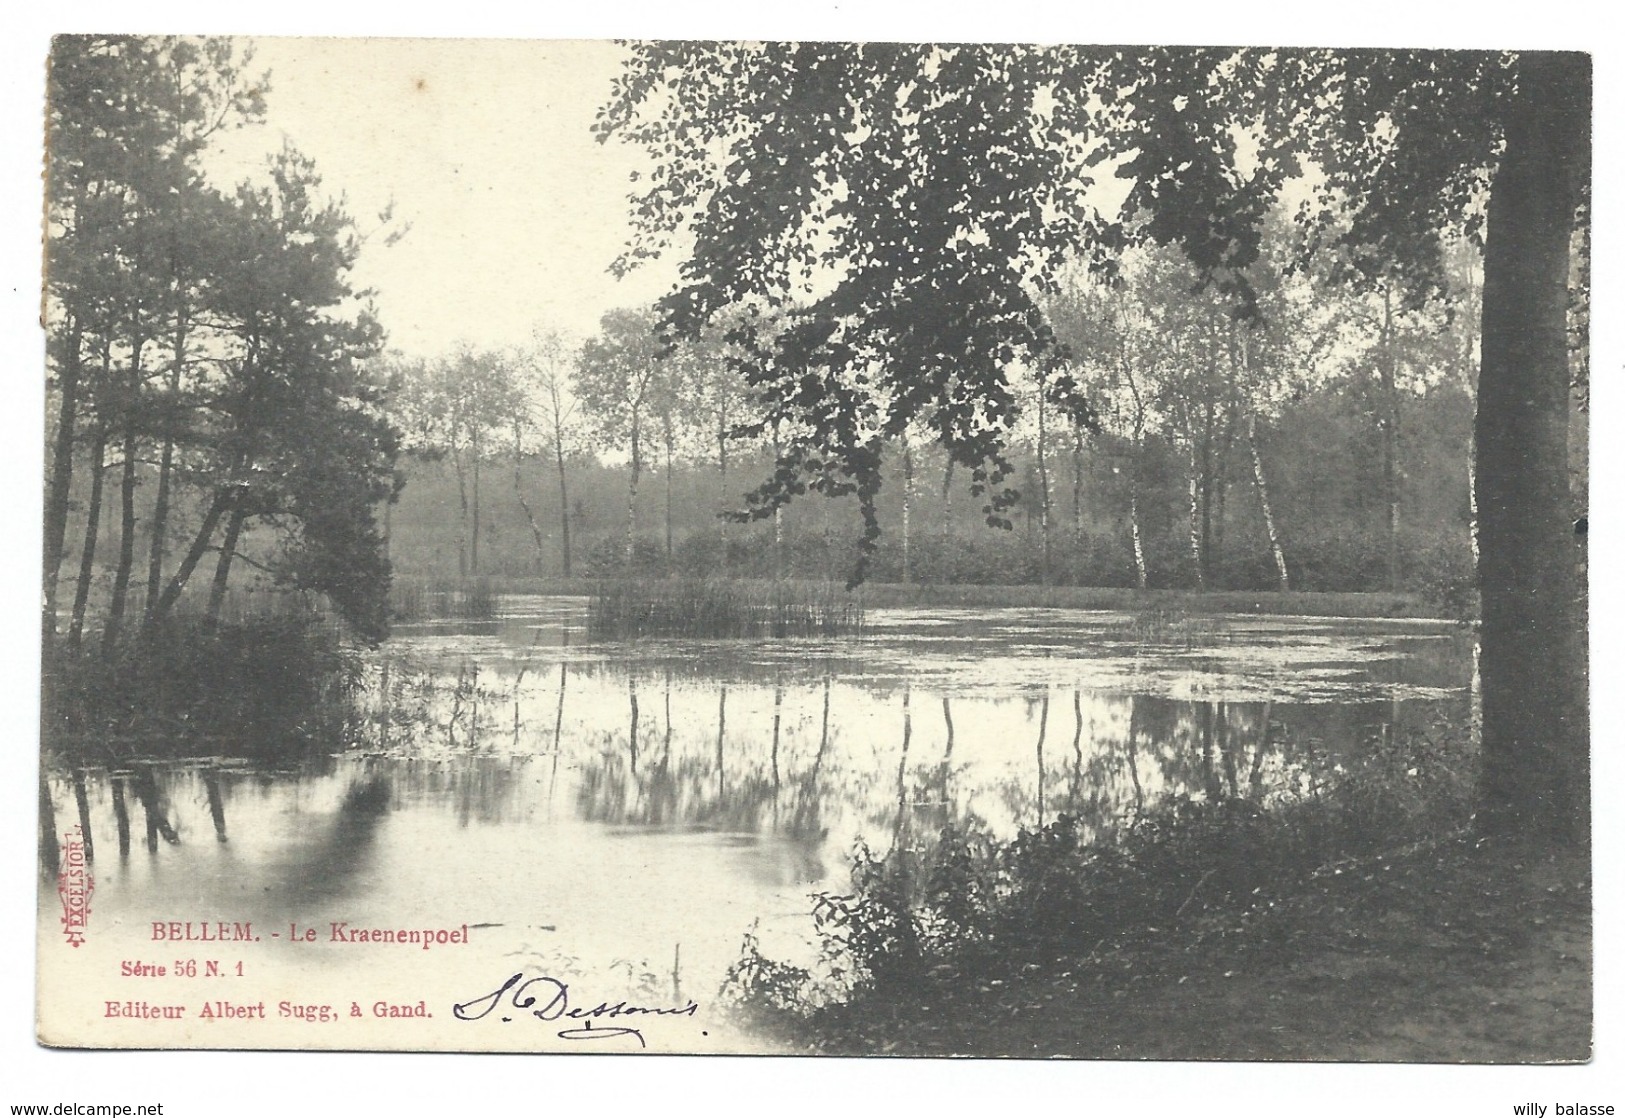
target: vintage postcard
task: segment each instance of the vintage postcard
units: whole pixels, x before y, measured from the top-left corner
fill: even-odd
[[[37,1037],[47,1047],[969,1056],[1414,1063],[1572,1063],[1592,1055],[1591,819],[1586,641],[1592,72],[1585,53],[923,44],[141,37],[76,33],[51,45],[45,168],[45,434]]]

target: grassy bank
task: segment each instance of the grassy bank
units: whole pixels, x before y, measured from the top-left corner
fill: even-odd
[[[849,596],[836,589],[835,594],[870,608],[912,607],[931,608],[1048,608],[1201,614],[1238,613],[1358,618],[1449,617],[1453,611],[1419,594],[1380,592],[1298,592],[1147,590],[1074,586],[868,583]],[[602,581],[588,578],[503,578],[493,576],[479,580],[491,594],[528,594],[590,597]],[[775,587],[773,580],[741,579],[721,582],[755,594]],[[829,584],[807,580],[789,580],[782,585],[798,588],[798,593],[822,593]],[[685,580],[648,579],[636,583],[643,586],[681,585]]]
[[[861,590],[871,607],[1062,608],[1132,612],[1157,611],[1194,614],[1239,613],[1370,618],[1438,616],[1438,612],[1418,595],[1404,593],[1366,592],[1294,592],[1151,590],[1062,586],[1015,585],[893,584],[866,586]]]
[[[935,1056],[957,1054],[1132,1060],[1327,1060],[1393,1062],[1574,1062],[1589,1059],[1592,1041],[1592,940],[1589,860],[1586,852],[1456,838],[1395,854],[1336,865],[1270,902],[1245,935],[1194,944],[1154,939],[974,976],[947,969],[930,975],[909,997],[830,1006],[803,1017],[776,1016],[765,1027],[790,1052]]]
[[[791,1051],[1182,1059],[1575,1060],[1588,1056],[1590,1017],[1589,873],[1586,852],[1475,840],[1470,829],[1475,752],[1464,734],[1445,731],[1385,744],[1302,792],[1255,801],[1226,797],[1175,801],[1100,836],[1071,818],[998,842],[963,826],[934,836],[901,836],[884,856],[858,849],[850,893],[820,897],[814,915],[823,944],[818,964],[808,969],[772,960],[749,940],[723,991],[740,1013]]]

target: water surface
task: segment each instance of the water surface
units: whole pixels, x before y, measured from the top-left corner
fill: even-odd
[[[316,759],[283,769],[224,756],[51,771],[48,788],[57,821],[79,821],[94,841],[97,918],[136,927],[188,913],[264,923],[478,925],[481,944],[507,961],[562,970],[600,989],[708,1000],[752,929],[770,956],[811,959],[811,895],[846,889],[850,854],[860,840],[878,852],[937,833],[948,822],[1003,838],[1071,814],[1102,839],[1167,798],[1301,794],[1389,736],[1465,715],[1471,659],[1459,630],[1436,622],[1242,616],[1151,622],[1122,613],[1045,610],[875,610],[862,639],[589,642],[582,599],[512,597],[495,623],[406,626],[369,660],[363,726]],[[309,966],[346,968],[346,956],[331,952],[301,957]],[[42,933],[55,919],[54,897],[41,904]]]

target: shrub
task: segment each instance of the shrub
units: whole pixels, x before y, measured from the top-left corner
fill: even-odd
[[[193,618],[174,618],[154,631],[135,634],[109,652],[56,645],[47,651],[43,686],[44,732],[49,746],[81,752],[112,754],[194,751],[205,745],[213,752],[272,757],[316,742],[328,746],[350,740],[359,717],[353,700],[361,685],[361,659],[342,643],[337,626],[316,614],[251,619],[215,625]]]
[[[1062,955],[1091,955],[1106,943],[1194,941],[1235,928],[1329,864],[1459,832],[1470,820],[1474,754],[1465,734],[1448,727],[1398,738],[1375,734],[1358,760],[1345,760],[1304,791],[1257,800],[1228,796],[1180,798],[1140,817],[1108,839],[1095,838],[1085,822],[1070,816],[1003,842],[950,826],[934,842],[897,848],[879,857],[861,843],[854,856],[851,892],[817,897],[813,919],[823,943],[824,974],[806,977],[799,1001],[776,986],[772,1004],[805,1011],[838,997],[906,998],[944,971],[989,976]],[[759,965],[734,975],[733,997],[750,1002],[751,990],[737,985],[767,971]]]

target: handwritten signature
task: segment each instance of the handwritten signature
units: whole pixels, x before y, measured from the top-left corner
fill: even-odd
[[[634,1037],[642,1048],[647,1046],[641,1029],[619,1024],[595,1026],[594,1021],[653,1016],[695,1016],[700,1006],[690,999],[683,1007],[640,1006],[622,1001],[614,1003],[602,1002],[591,1008],[571,1007],[568,984],[550,976],[528,976],[521,971],[508,978],[493,992],[453,1006],[453,1014],[458,1020],[473,1021],[484,1019],[500,1009],[527,1013],[542,1021],[583,1022],[558,1031],[558,1038],[573,1041],[594,1041],[626,1036]],[[502,1022],[512,1021],[512,1017],[499,1012]]]

